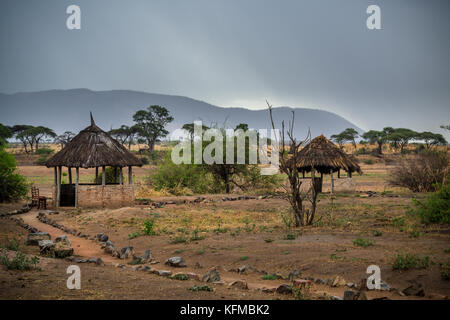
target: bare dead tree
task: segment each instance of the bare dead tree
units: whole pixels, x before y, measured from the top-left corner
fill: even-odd
[[[288,200],[292,208],[296,227],[310,225],[313,223],[315,215],[318,190],[316,183],[314,167],[312,170],[312,181],[310,189],[305,192],[301,192],[300,188],[302,183],[302,179],[299,174],[298,167],[298,155],[300,148],[308,144],[311,140],[311,135],[309,129],[305,139],[297,141],[294,136],[295,111],[292,111],[292,119],[289,123],[289,128],[285,130],[284,120],[281,124],[280,142],[275,133],[275,139],[279,147],[279,151],[280,171],[287,175],[289,184],[288,186],[284,185],[286,199]],[[276,131],[272,111],[272,107],[266,99],[268,106],[272,128]],[[311,202],[311,209],[304,207],[304,200]],[[287,144],[285,136],[286,134],[289,141]],[[287,150],[287,145],[289,143],[289,150]]]

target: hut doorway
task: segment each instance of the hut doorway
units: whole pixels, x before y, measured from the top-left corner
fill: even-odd
[[[62,207],[74,207],[76,206],[75,201],[75,195],[76,189],[74,184],[61,184],[60,205]]]

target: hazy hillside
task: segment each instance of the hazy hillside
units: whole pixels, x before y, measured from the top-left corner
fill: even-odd
[[[117,127],[123,124],[132,124],[132,115],[138,110],[154,104],[162,105],[169,109],[175,120],[169,127],[170,131],[179,128],[184,124],[197,120],[202,120],[207,126],[214,122],[220,126],[233,127],[240,123],[247,123],[250,128],[270,128],[268,110],[254,111],[242,108],[222,108],[204,102],[181,96],[175,96],[123,90],[105,91],[93,91],[86,89],[74,89],[70,90],[55,90],[25,93],[7,94],[0,94],[0,122],[8,125],[19,124],[44,125],[54,129],[58,134],[68,130],[76,132],[89,125],[89,111],[93,112],[96,123],[105,130]],[[296,118],[295,133],[297,137],[303,137],[310,126],[313,136],[323,134],[329,136],[351,126],[361,132],[358,127],[338,115],[326,111],[301,108],[296,108]],[[291,108],[281,107],[273,111],[278,125],[284,119],[288,121],[291,115]]]

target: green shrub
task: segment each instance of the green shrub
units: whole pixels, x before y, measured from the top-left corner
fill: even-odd
[[[54,151],[53,149],[47,148],[40,148],[34,152],[36,153],[34,154],[45,155],[49,155],[53,153]]]
[[[441,270],[441,278],[444,280],[450,280],[450,260],[449,262],[443,263],[440,264]]]
[[[288,233],[287,235],[286,233],[285,239],[288,240],[295,240],[297,236],[296,234],[292,233]]]
[[[130,240],[136,238],[140,236],[140,233],[138,232],[132,232],[132,233],[128,235],[128,237]]]
[[[405,217],[403,216],[399,216],[401,217],[396,217],[392,218],[392,222],[391,220],[392,226],[397,227],[401,227],[405,225]]]
[[[416,199],[413,199],[413,203],[415,204],[416,208],[415,212],[420,218],[422,223],[430,224],[433,223],[450,223],[450,183],[445,186],[441,186],[437,192],[427,195],[424,201],[420,201]]]
[[[5,151],[3,146],[0,146],[0,203],[7,202],[15,201],[25,197],[28,192],[28,185],[25,178],[16,172],[16,161],[13,155],[9,154]]]
[[[425,258],[420,258],[419,256],[412,254],[407,253],[405,254],[398,254],[395,258],[392,266],[393,270],[398,270],[421,269],[425,269],[429,266],[430,262],[430,260],[428,256],[423,257]]]
[[[382,236],[382,232],[378,230],[373,230],[373,235],[376,237]]]
[[[36,256],[31,257],[33,258],[28,258],[26,255],[19,251],[18,250],[13,258],[9,258],[5,251],[0,256],[0,262],[7,267],[8,270],[27,270],[36,269],[37,263],[39,262],[39,258]]]
[[[368,239],[362,238],[357,238],[357,239],[353,241],[353,244],[357,246],[359,246],[365,248],[373,245],[372,241]]]
[[[144,231],[143,231],[145,235],[154,235],[156,234],[154,230],[154,220],[147,219],[144,223]]]
[[[210,286],[206,285],[201,285],[199,286],[195,285],[189,288],[190,291],[198,292],[199,291],[205,291],[212,292],[213,290]]]
[[[157,172],[151,175],[147,179],[148,183],[152,185],[157,190],[165,189],[173,194],[178,195],[184,189],[188,189],[195,193],[215,193],[214,185],[215,185],[211,175],[206,173],[201,165],[181,164],[177,165],[173,163],[170,157],[167,157],[163,164],[160,165]]]
[[[8,250],[17,251],[19,250],[20,244],[18,240],[15,237],[11,240],[8,239],[8,236],[6,239],[7,244],[2,247]]]
[[[264,275],[262,278],[262,280],[276,280],[278,279],[277,275],[273,274],[266,274],[268,275]]]
[[[37,165],[44,166],[48,158],[48,155],[44,154],[41,154],[38,158],[34,163]]]
[[[120,173],[118,168],[110,167],[106,167],[105,171],[106,173],[106,184],[112,184],[119,183],[120,181],[120,176],[119,178]],[[99,184],[101,184],[103,175],[102,171],[100,170],[99,174],[96,180],[94,177],[94,183]]]
[[[185,274],[176,274],[170,277],[171,279],[180,280],[189,280],[189,276]]]
[[[370,165],[374,164],[374,161],[371,159],[366,159],[362,161],[364,162],[363,163]]]

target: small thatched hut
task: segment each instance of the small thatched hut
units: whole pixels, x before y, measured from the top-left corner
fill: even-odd
[[[349,178],[351,178],[353,172],[357,172],[362,175],[362,172],[355,158],[351,155],[347,154],[324,136],[322,135],[315,138],[298,153],[297,169],[305,175],[305,172],[311,172],[312,170],[321,174],[321,181],[324,174],[331,174],[331,189],[333,193],[333,173],[338,172],[338,178],[340,178],[340,170],[346,171]]]
[[[142,162],[118,142],[96,125],[91,114],[91,125],[84,129],[69,142],[63,149],[47,160],[46,167],[54,167],[55,180],[53,191],[54,207],[66,206],[83,207],[114,207],[134,204],[134,192],[132,176],[132,166],[142,166]],[[87,169],[90,168],[95,168],[95,182],[79,184],[79,168]],[[118,181],[114,183],[107,184],[106,175],[106,167],[113,167]],[[63,166],[68,168],[68,184],[62,184],[61,178]],[[128,166],[128,185],[123,184],[123,176],[122,169]],[[75,168],[76,172],[75,183],[72,183],[72,168]],[[98,170],[102,167],[102,175],[100,182]]]

